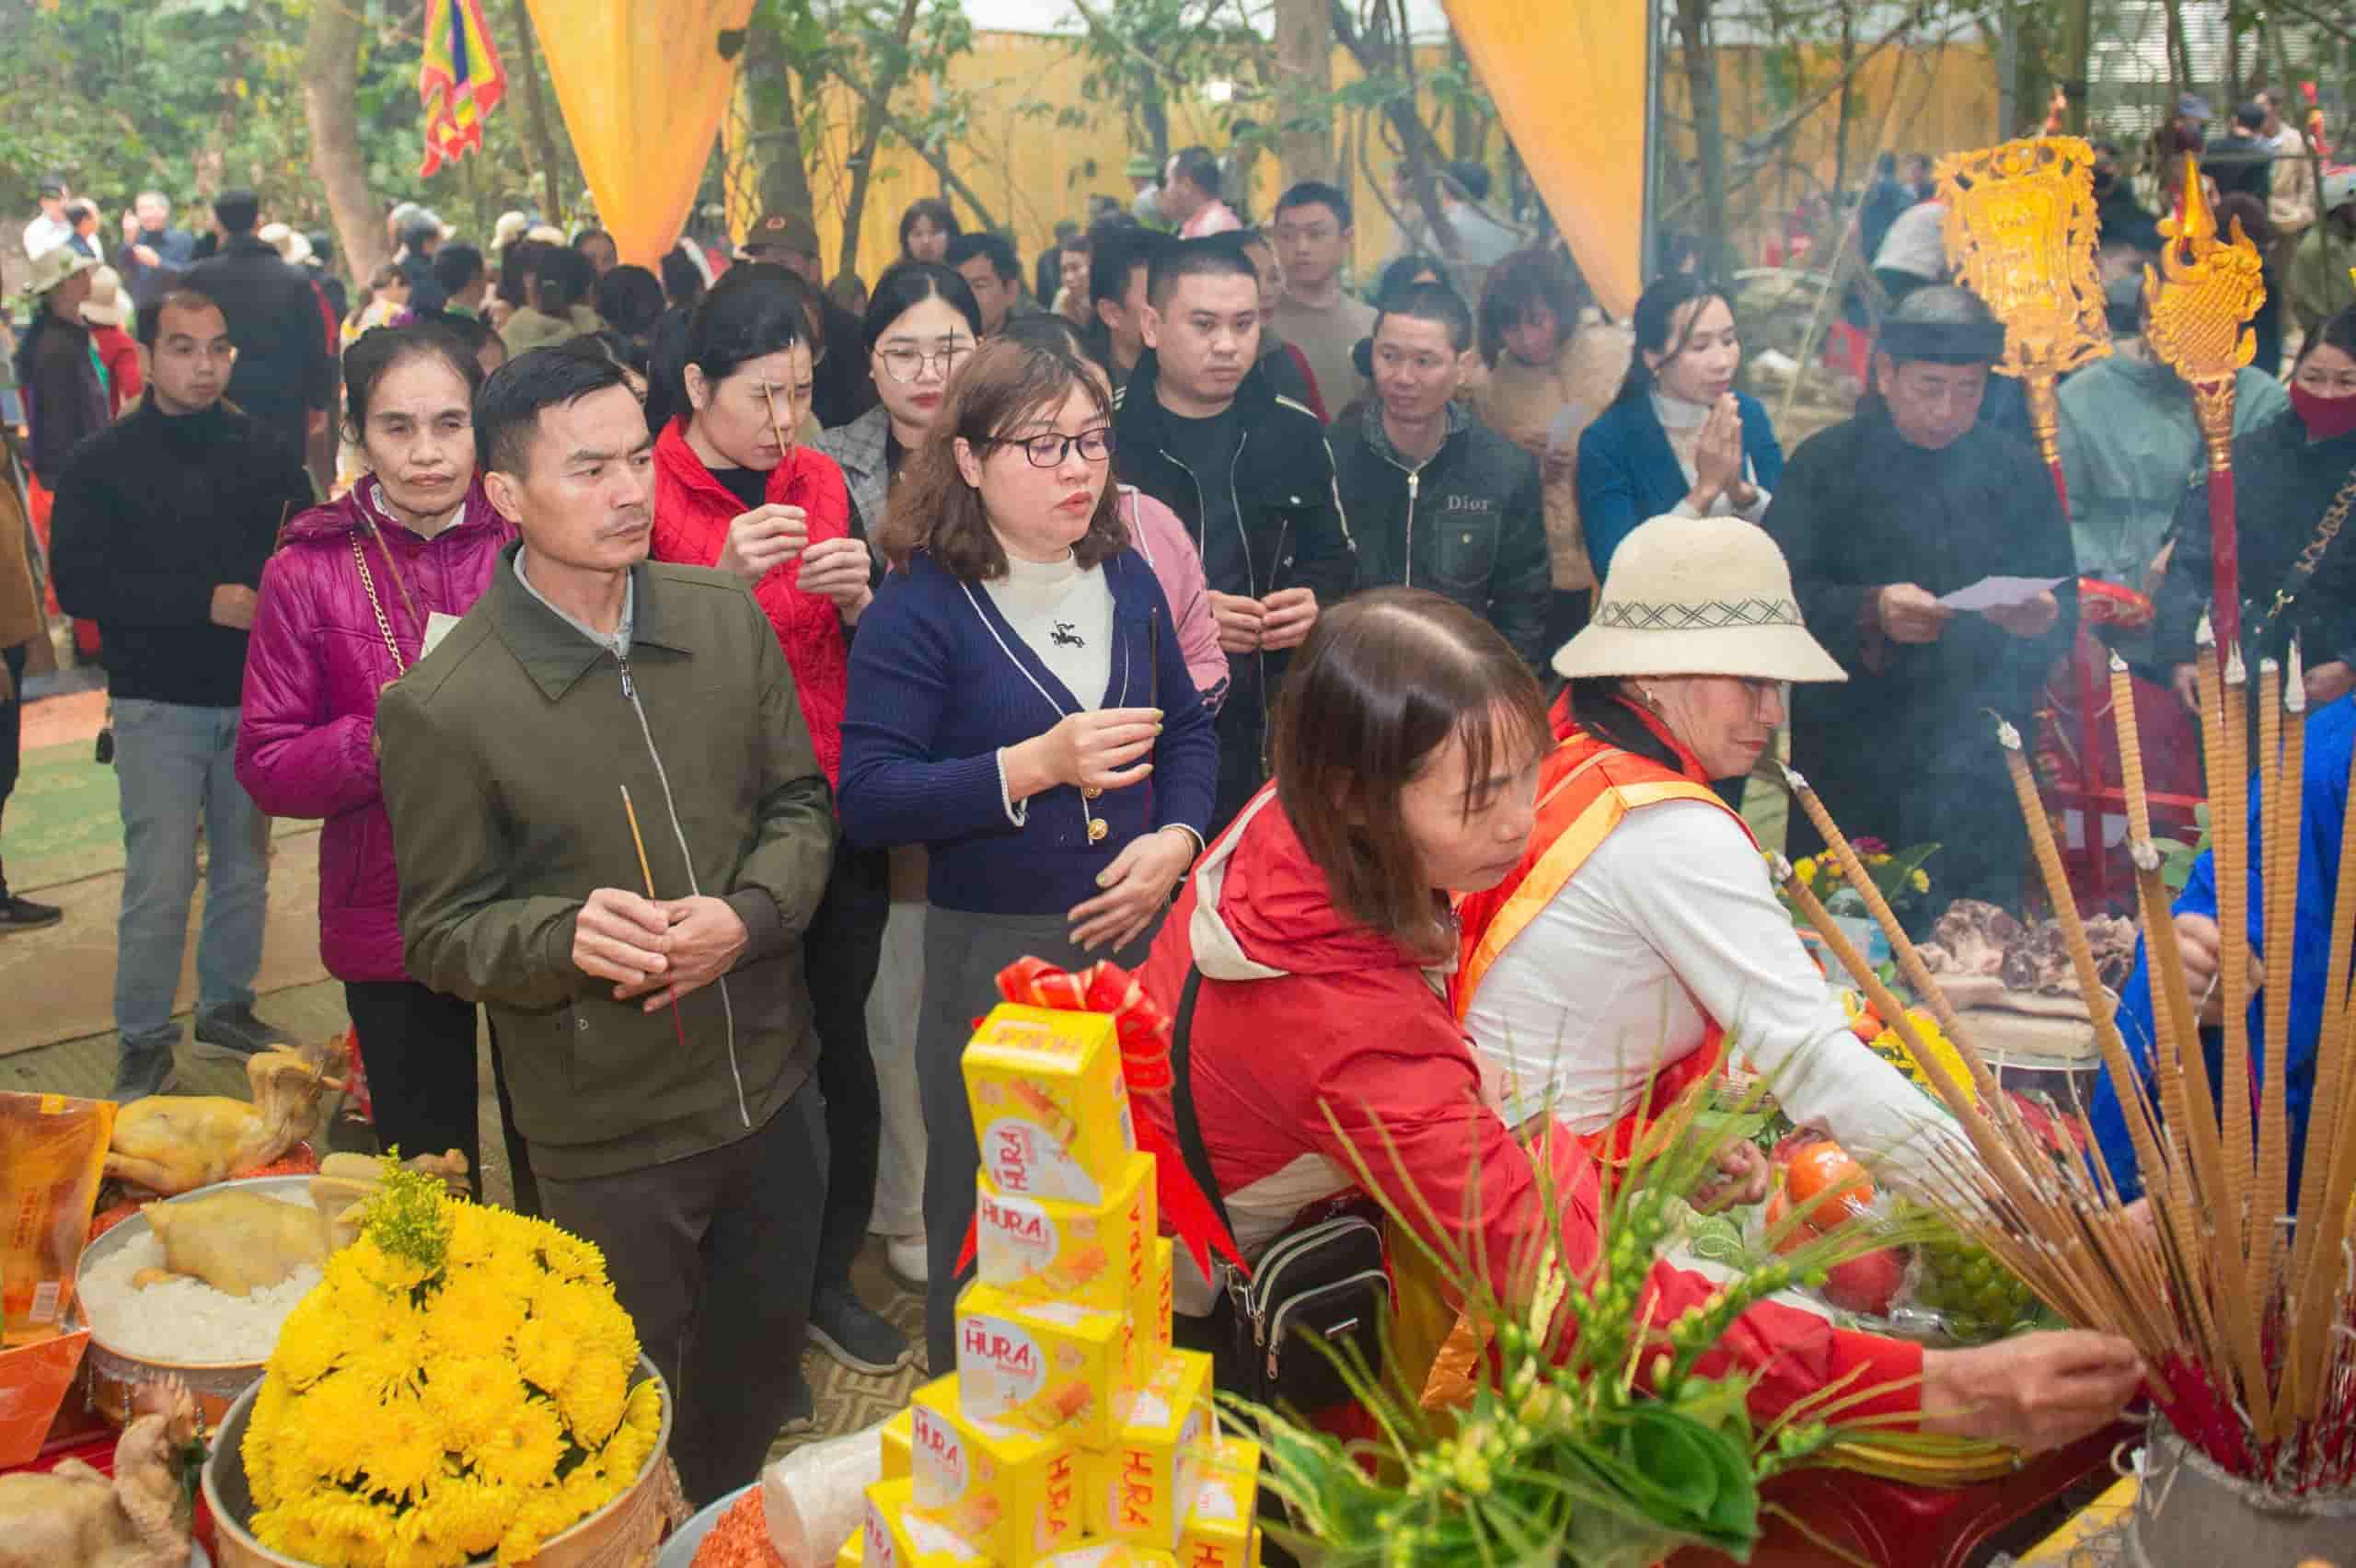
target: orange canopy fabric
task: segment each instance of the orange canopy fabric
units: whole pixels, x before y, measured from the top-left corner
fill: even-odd
[[[568,131],[595,202],[600,225],[614,237],[622,260],[654,269],[680,233],[689,213],[741,57],[741,38],[728,58],[722,57],[721,34],[745,29],[755,0],[526,0]]]
[[[1638,0],[1541,5],[1526,0],[1447,0],[1446,8],[1454,29],[1598,301],[1615,317],[1626,317],[1642,289],[1641,252],[1646,158],[1629,154],[1630,129],[1646,125],[1646,6]]]

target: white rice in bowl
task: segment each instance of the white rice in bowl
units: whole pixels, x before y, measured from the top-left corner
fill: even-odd
[[[138,1289],[130,1283],[138,1271],[165,1266],[164,1248],[151,1228],[139,1219],[137,1235],[84,1273],[79,1297],[96,1339],[118,1353],[144,1361],[181,1365],[261,1363],[272,1354],[283,1320],[323,1276],[318,1266],[303,1265],[277,1286],[256,1290],[240,1299],[193,1278],[178,1278]],[[306,1193],[271,1193],[274,1199],[311,1207]]]

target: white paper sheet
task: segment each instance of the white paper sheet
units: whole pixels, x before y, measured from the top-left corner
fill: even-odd
[[[2063,578],[2033,578],[1993,574],[1938,598],[1938,604],[1955,611],[1976,612],[2012,607],[2027,603],[2063,582]]]

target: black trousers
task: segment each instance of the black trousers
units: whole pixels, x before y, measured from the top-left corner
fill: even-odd
[[[890,905],[888,850],[839,847],[819,906],[803,939],[804,967],[819,1051],[815,1076],[825,1101],[824,1118],[828,1147],[826,1200],[816,1253],[816,1288],[848,1290],[852,1262],[863,1242],[873,1206],[882,1130],[881,1097],[867,1030],[866,1003],[877,977],[884,930]]]
[[[21,743],[22,686],[29,651],[23,644],[0,651],[9,676],[10,693],[5,700],[0,700],[0,813],[4,813],[6,804],[19,777]],[[0,902],[9,897],[4,864],[0,864]]]
[[[819,1158],[820,1093],[807,1082],[761,1128],[733,1143],[660,1165],[594,1178],[540,1178],[546,1217],[600,1247],[620,1303],[635,1322],[642,1347],[665,1379],[677,1409],[671,1448],[691,1505],[700,1506],[753,1482],[786,1419],[805,1340],[825,1172]]]
[[[398,1147],[405,1158],[457,1148],[469,1159],[469,1187],[479,1199],[481,1193],[475,1005],[407,980],[391,982],[345,982],[347,1009],[358,1032],[362,1059],[369,1082],[376,1135],[381,1147]],[[503,1140],[513,1177],[516,1212],[533,1216],[541,1212],[526,1146],[515,1126],[494,1027],[491,1043],[493,1076]]]

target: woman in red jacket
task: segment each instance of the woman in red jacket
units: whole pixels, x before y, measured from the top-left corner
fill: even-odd
[[[813,393],[813,363],[804,315],[779,269],[744,264],[732,270],[698,303],[671,361],[656,367],[679,414],[658,433],[653,554],[657,559],[715,567],[745,582],[776,629],[819,761],[831,785],[838,782],[849,632],[872,600],[870,550],[849,532],[846,480],[832,458],[794,440]],[[803,938],[804,966],[819,1042],[818,1076],[826,1108],[830,1175],[810,1317],[811,1338],[847,1367],[885,1376],[906,1364],[911,1353],[905,1334],[858,1299],[849,1275],[872,1211],[881,1132],[881,1101],[865,1025],[866,997],[875,979],[890,893],[886,853],[839,843],[824,898]],[[812,1413],[806,1385],[792,1410],[795,1424]]]
[[[1189,1038],[1193,1101],[1211,1167],[1246,1259],[1258,1258],[1302,1207],[1354,1188],[1354,1147],[1398,1212],[1454,1232],[1425,1239],[1447,1254],[1488,1260],[1499,1296],[1511,1299],[1507,1272],[1547,1216],[1534,1159],[1550,1159],[1566,1263],[1585,1271],[1598,1254],[1600,1205],[1596,1167],[1574,1138],[1527,1147],[1510,1134],[1444,994],[1459,943],[1447,894],[1492,887],[1517,867],[1532,826],[1540,760],[1552,744],[1537,682],[1500,635],[1472,614],[1430,592],[1391,589],[1358,595],[1324,616],[1294,663],[1273,731],[1275,776],[1198,862],[1154,946],[1142,983],[1173,1017],[1191,968],[1203,972]],[[1762,1418],[1854,1372],[1857,1390],[1899,1384],[1845,1414],[1920,1413],[1922,1428],[2041,1448],[2072,1440],[2110,1422],[2137,1388],[2142,1368],[2126,1341],[2086,1332],[2037,1333],[1968,1351],[1937,1351],[1838,1329],[1810,1313],[1769,1304],[1738,1319],[1720,1352],[1756,1378],[1750,1401]],[[1712,1282],[1658,1264],[1646,1299],[1662,1326],[1712,1293]],[[1210,1293],[1181,1256],[1175,1306],[1197,1318],[1210,1309]],[[1171,1133],[1166,1095],[1140,1102]],[[1464,1216],[1481,1216],[1483,1235],[1461,1234]]]

